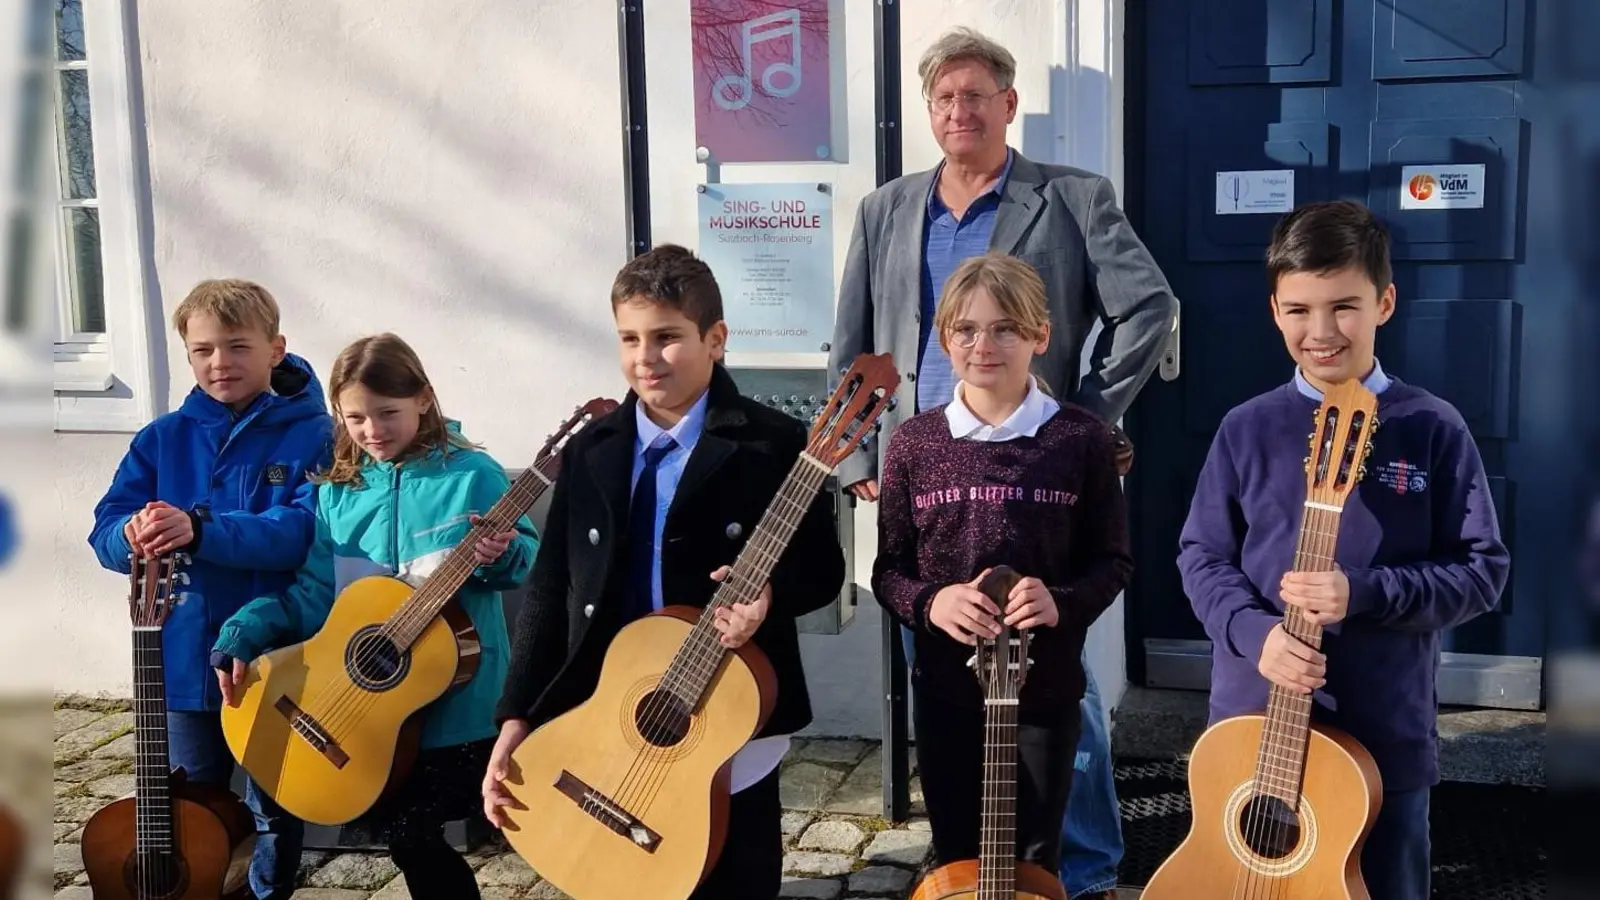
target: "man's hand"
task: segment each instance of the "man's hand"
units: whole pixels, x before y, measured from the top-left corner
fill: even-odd
[[[930,622],[961,643],[975,646],[978,637],[992,637],[1000,633],[997,620],[1001,613],[995,605],[977,586],[988,573],[987,569],[969,582],[949,585],[939,590],[930,603],[928,617]]]
[[[154,500],[138,515],[143,520],[136,530],[135,537],[142,555],[148,558],[155,558],[185,546],[194,540],[193,524],[187,512],[164,502]]]
[[[1286,572],[1280,583],[1280,594],[1285,603],[1300,608],[1306,621],[1319,626],[1325,626],[1342,621],[1348,613],[1349,593],[1348,577],[1339,569],[1327,572]]]
[[[1269,633],[1263,645],[1258,671],[1271,682],[1296,693],[1308,694],[1326,684],[1326,656],[1286,632],[1281,621]]]
[[[1131,441],[1120,426],[1112,425],[1111,430],[1114,448],[1114,462],[1118,476],[1126,476],[1130,469],[1133,461],[1134,449]]]
[[[858,498],[867,502],[876,502],[879,496],[879,487],[877,479],[866,479],[847,486],[846,490]]]
[[[730,649],[737,649],[749,641],[766,617],[772,602],[770,583],[763,586],[757,600],[744,603],[737,603],[717,609],[714,615],[714,625],[722,634],[721,643]],[[712,579],[721,582],[731,571],[731,566],[723,566],[711,574]]]
[[[509,764],[510,756],[532,731],[530,722],[519,719],[509,719],[502,725],[500,734],[492,751],[481,788],[484,816],[497,830],[507,824],[501,808],[516,806],[517,801],[506,791],[503,782],[509,775]]]
[[[215,669],[224,703],[231,707],[237,705],[237,699],[234,689],[243,682],[247,671],[247,666],[244,660],[233,659],[231,665],[231,672],[220,669]]]
[[[1024,577],[1015,584],[1009,594],[1005,614],[1005,623],[1021,629],[1028,629],[1041,626],[1055,626],[1059,620],[1059,611],[1053,595],[1039,579],[1032,577]]]

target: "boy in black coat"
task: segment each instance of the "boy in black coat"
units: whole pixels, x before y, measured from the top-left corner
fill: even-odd
[[[500,807],[512,801],[500,785],[511,753],[534,728],[577,706],[593,693],[610,642],[625,624],[666,604],[705,607],[806,444],[806,430],[798,421],[742,396],[721,363],[727,334],[719,288],[708,266],[681,247],[665,245],[633,259],[618,273],[612,291],[622,370],[632,389],[621,408],[581,430],[566,446],[528,596],[515,627],[510,672],[498,712],[502,733],[484,781],[485,814],[501,825]],[[692,900],[776,898],[781,881],[782,849],[779,765],[792,735],[812,720],[794,618],[826,605],[843,587],[844,564],[824,497],[812,503],[757,601],[719,610],[716,621],[724,645],[734,649],[751,640],[773,664],[778,687],[776,705],[763,728],[733,759],[727,841],[715,866],[692,896]]]

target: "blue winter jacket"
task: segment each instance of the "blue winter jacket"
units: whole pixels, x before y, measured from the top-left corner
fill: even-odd
[[[306,477],[330,462],[332,425],[322,388],[308,362],[291,354],[273,371],[272,388],[238,414],[196,386],[178,410],[157,418],[135,436],[96,512],[89,541],[104,568],[129,573],[131,549],[123,531],[127,519],[155,499],[188,511],[196,529],[196,540],[186,549],[193,561],[182,569],[189,579],[164,629],[163,640],[167,702],[171,710],[220,710],[222,697],[207,658],[222,623],[253,598],[288,588],[305,559],[315,532],[315,487]]]

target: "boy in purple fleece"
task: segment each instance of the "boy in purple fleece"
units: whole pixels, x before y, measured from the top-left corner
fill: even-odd
[[[1267,253],[1272,314],[1297,368],[1290,383],[1244,402],[1225,415],[1203,468],[1180,540],[1179,566],[1186,592],[1213,645],[1210,722],[1265,710],[1270,682],[1313,696],[1313,719],[1346,730],[1373,754],[1383,780],[1383,805],[1360,860],[1369,893],[1384,900],[1426,900],[1429,895],[1429,788],[1438,782],[1435,681],[1442,632],[1496,607],[1510,568],[1479,452],[1459,412],[1445,401],[1384,371],[1372,352],[1377,328],[1393,315],[1395,303],[1386,229],[1359,203],[1340,201],[1303,206],[1282,218]],[[1324,388],[1355,378],[1377,394],[1379,423],[1365,478],[1345,503],[1332,573],[1291,573],[1305,480],[1302,464]],[[1293,604],[1326,630],[1321,653],[1294,639],[1282,626],[1285,604]]]

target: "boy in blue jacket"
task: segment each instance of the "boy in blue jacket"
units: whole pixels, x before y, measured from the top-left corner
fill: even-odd
[[[174,313],[173,323],[184,344],[197,383],[180,409],[157,418],[135,436],[97,510],[89,542],[103,567],[128,574],[133,552],[150,558],[173,551],[189,554],[188,585],[164,627],[163,642],[171,762],[196,782],[227,784],[235,766],[220,725],[221,693],[207,659],[221,624],[251,598],[287,589],[307,554],[315,530],[314,487],[307,478],[331,459],[331,424],[321,386],[308,362],[286,353],[276,301],[263,287],[240,279],[208,280],[196,286]],[[302,847],[303,824],[287,815],[251,782],[245,798],[256,818],[258,836],[250,871],[251,889],[262,900],[291,896]]]
[[[1186,592],[1213,645],[1210,722],[1265,710],[1270,682],[1313,697],[1313,719],[1347,731],[1372,753],[1384,784],[1381,810],[1362,851],[1361,867],[1369,893],[1384,900],[1428,900],[1430,888],[1429,789],[1438,782],[1435,681],[1442,632],[1496,608],[1510,569],[1481,458],[1462,416],[1448,402],[1385,372],[1373,355],[1376,330],[1396,309],[1386,230],[1364,206],[1341,200],[1304,206],[1283,217],[1266,255],[1273,316],[1297,368],[1290,382],[1233,408],[1224,418],[1201,473],[1180,542],[1179,566]],[[1377,395],[1379,423],[1366,478],[1345,502],[1332,573],[1288,572],[1295,555],[1308,435],[1324,390],[1355,377]],[[1326,630],[1321,653],[1294,638],[1282,627],[1285,604],[1295,605]]]

